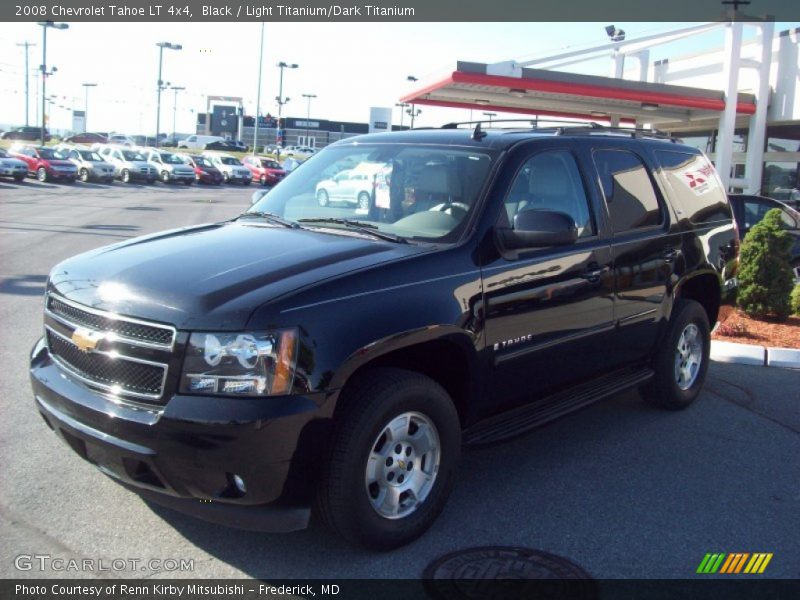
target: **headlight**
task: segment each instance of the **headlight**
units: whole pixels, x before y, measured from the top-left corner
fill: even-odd
[[[189,393],[246,396],[264,396],[289,394],[292,388],[297,357],[298,336],[295,329],[270,332],[219,333],[197,332],[191,334],[185,359],[181,381],[181,392]]]

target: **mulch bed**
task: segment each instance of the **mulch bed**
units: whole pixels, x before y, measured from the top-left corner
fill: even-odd
[[[750,317],[740,310],[729,307],[722,307],[720,311],[719,324],[712,335],[712,339],[724,341],[771,347],[791,348],[800,349],[800,316],[792,316],[786,321],[781,322],[770,319],[758,320]]]

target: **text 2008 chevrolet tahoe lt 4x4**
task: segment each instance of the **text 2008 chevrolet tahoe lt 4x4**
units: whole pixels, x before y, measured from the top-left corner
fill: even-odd
[[[733,285],[738,242],[724,188],[706,157],[695,148],[641,133],[581,126],[530,130],[482,130],[480,125],[362,136],[337,143],[315,156],[235,220],[146,236],[83,254],[56,265],[47,283],[43,338],[32,351],[31,374],[36,404],[44,419],[79,455],[143,497],[212,521],[255,530],[286,531],[306,527],[313,504],[319,517],[345,538],[379,550],[396,547],[421,536],[442,510],[452,486],[462,445],[492,442],[518,434],[623,389],[641,385],[644,396],[665,409],[684,409],[698,396],[708,365],[709,333],[724,295]]]

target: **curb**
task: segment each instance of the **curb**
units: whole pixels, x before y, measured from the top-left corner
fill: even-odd
[[[800,369],[800,350],[787,348],[777,348],[713,340],[711,341],[710,357],[713,361],[730,363],[796,369]]]

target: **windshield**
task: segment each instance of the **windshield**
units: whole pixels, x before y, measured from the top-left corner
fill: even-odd
[[[100,156],[96,152],[88,151],[79,151],[80,156],[86,161],[97,162],[101,162],[102,160]]]
[[[348,224],[329,221],[345,219],[369,225],[378,231],[403,237],[446,242],[456,240],[468,214],[473,210],[485,181],[493,158],[486,150],[476,151],[465,148],[440,147],[397,144],[367,146],[360,144],[328,148],[314,156],[283,182],[271,190],[248,211],[274,214],[307,227],[340,228]],[[330,220],[326,223],[316,224],[311,220]]]
[[[184,163],[175,154],[169,153],[161,153],[160,156],[162,160],[165,164],[171,164],[180,165]]]
[[[130,161],[145,161],[144,157],[139,153],[135,151],[127,150],[122,150],[122,154],[125,160]]]
[[[280,164],[275,161],[271,160],[262,160],[261,163],[262,167],[272,169],[281,169],[281,168]]]
[[[213,166],[209,160],[203,157],[193,157],[193,159],[197,167],[211,168]]]
[[[66,153],[49,148],[40,148],[38,151],[39,157],[45,159],[49,160],[56,159],[66,159]]]
[[[232,165],[241,166],[241,162],[235,158],[233,157],[221,157],[220,160],[221,163],[227,165]]]

